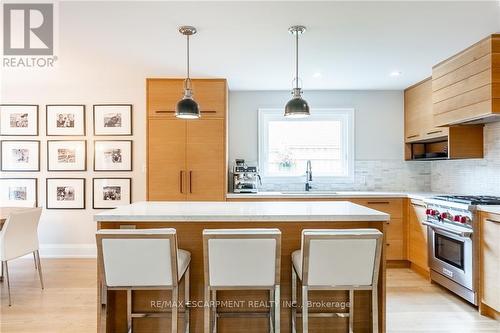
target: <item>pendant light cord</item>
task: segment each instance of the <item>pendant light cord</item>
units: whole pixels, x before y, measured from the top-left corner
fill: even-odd
[[[295,32],[296,38],[296,79],[296,88],[298,88],[299,82],[298,84],[299,79],[298,74],[298,68],[299,58],[298,60],[299,54],[299,46],[298,42],[299,40],[298,35],[299,35],[298,31]]]
[[[190,80],[190,45],[189,40],[190,36],[188,34],[187,37],[187,79]]]

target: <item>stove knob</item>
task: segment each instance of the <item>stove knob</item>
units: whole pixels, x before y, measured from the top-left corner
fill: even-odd
[[[448,217],[448,213],[446,212],[444,212],[440,214],[440,218],[442,219],[446,219]]]
[[[426,215],[432,215],[432,211],[434,210],[430,209],[426,209]]]
[[[463,224],[467,224],[469,222],[469,218],[466,216],[462,216],[460,220],[461,223]]]
[[[435,216],[439,216],[440,214],[438,210],[432,210],[432,214],[431,215]]]
[[[455,215],[453,221],[456,222],[460,222],[462,217],[463,216],[457,215]]]

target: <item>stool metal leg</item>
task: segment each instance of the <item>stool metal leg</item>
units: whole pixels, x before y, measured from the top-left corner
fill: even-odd
[[[36,265],[38,270],[41,286],[42,289],[44,289],[44,284],[43,280],[42,271],[41,263],[39,251],[38,250],[34,252],[37,264]]]
[[[372,287],[372,313],[373,331],[374,333],[378,333],[378,287],[375,283]]]
[[[191,307],[190,300],[190,269],[189,265],[185,272],[184,281],[185,285],[184,290],[185,295],[184,293],[185,306],[184,315],[185,329],[185,333],[189,333],[190,328],[189,324],[190,318],[190,305]]]
[[[306,286],[302,286],[302,326],[303,324],[302,332],[304,333],[308,333],[308,287]]]
[[[101,307],[100,328],[100,332],[102,333],[106,333],[107,308],[107,287],[103,284],[105,283],[101,283]]]
[[[291,296],[292,304],[291,303],[292,309],[292,333],[297,333],[296,328],[297,308],[297,275],[294,268],[292,262],[291,284],[292,288],[291,292]]]
[[[178,323],[178,286],[174,286],[172,290],[172,294],[171,303],[172,303],[171,310],[171,319],[172,333],[177,333]]]
[[[212,308],[212,315],[213,319],[212,324],[212,333],[216,333],[217,331],[217,292],[216,290],[212,290],[212,299],[213,303]]]
[[[270,290],[269,291],[269,331],[270,333],[274,333],[275,332],[274,329],[275,329],[274,324],[274,300],[275,302],[274,295],[274,288]]]
[[[125,291],[127,292],[127,331],[128,333],[132,333],[132,290],[128,289],[130,290]]]
[[[37,259],[35,251],[33,253],[34,262],[35,270],[37,270]]]
[[[7,282],[8,294],[8,300],[9,308],[11,305],[11,296],[10,285],[10,281],[8,269],[8,265],[7,261],[2,262],[2,264],[4,268],[5,272],[5,278]]]
[[[206,285],[205,284],[204,297],[204,333],[210,333],[211,331],[211,316],[210,318],[211,310],[211,297],[210,288]]]
[[[280,285],[276,285],[278,286],[275,286],[274,294],[275,292],[274,298],[275,302],[274,303],[274,325],[275,331],[276,333],[280,333]]]
[[[350,289],[352,290],[349,290],[349,333],[353,333],[354,331],[354,290]]]

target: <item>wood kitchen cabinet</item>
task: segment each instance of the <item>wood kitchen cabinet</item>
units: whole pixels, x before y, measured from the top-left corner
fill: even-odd
[[[148,88],[147,95],[148,108],[147,161],[147,199],[161,201],[224,201],[227,188],[226,122],[226,93],[209,94],[210,84],[215,84],[214,91],[221,91],[220,82],[224,83],[224,90],[228,90],[224,80],[194,80],[199,84],[193,84],[193,90],[196,96],[196,101],[201,105],[209,106],[213,112],[203,113],[200,119],[186,120],[175,118],[175,113],[168,111],[168,106],[172,111],[180,97],[174,93],[163,94],[159,92],[180,87],[182,95],[182,80],[176,79],[147,79]],[[217,96],[221,101],[214,101]]]
[[[432,91],[434,122],[437,126],[460,124],[495,116],[500,116],[500,34],[493,34],[454,56],[434,66],[432,73]]]
[[[483,315],[487,315],[495,318],[500,319],[500,290],[499,286],[500,280],[500,215],[481,212],[480,241],[480,310]]]
[[[377,198],[375,199],[349,199],[351,202],[390,214],[391,218],[386,224],[385,228],[386,234],[386,260],[406,260],[406,255],[404,226],[403,199],[395,198],[381,198],[383,199]]]
[[[405,147],[405,160],[412,160],[439,159],[450,159],[483,158],[483,125],[475,125],[444,127],[437,127],[434,118],[433,107],[433,94],[432,87],[433,81],[429,78],[408,88],[404,91]]]
[[[160,116],[165,117],[175,118],[175,107],[178,101],[182,98],[183,94],[184,79],[171,79],[151,78],[146,81],[147,87],[147,108],[149,117],[156,117]],[[227,81],[224,79],[192,79],[193,98],[198,102],[201,114],[204,119],[209,118],[225,118],[227,107]]]
[[[404,91],[405,119],[405,142],[412,142],[431,139],[439,137],[443,137],[448,135],[448,128],[444,127],[439,128],[434,125],[432,95],[432,80],[430,77],[408,88]]]
[[[419,200],[412,199],[409,201],[408,212],[408,259],[411,263],[412,268],[416,271],[426,276],[429,274],[427,239],[427,227],[420,222],[426,219],[426,207],[424,203]]]

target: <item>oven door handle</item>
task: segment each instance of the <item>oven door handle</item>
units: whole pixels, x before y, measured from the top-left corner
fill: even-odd
[[[462,232],[454,230],[449,229],[444,227],[439,226],[435,224],[424,221],[422,221],[422,224],[432,228],[435,229],[443,231],[462,237],[470,238],[473,233],[474,232]]]

